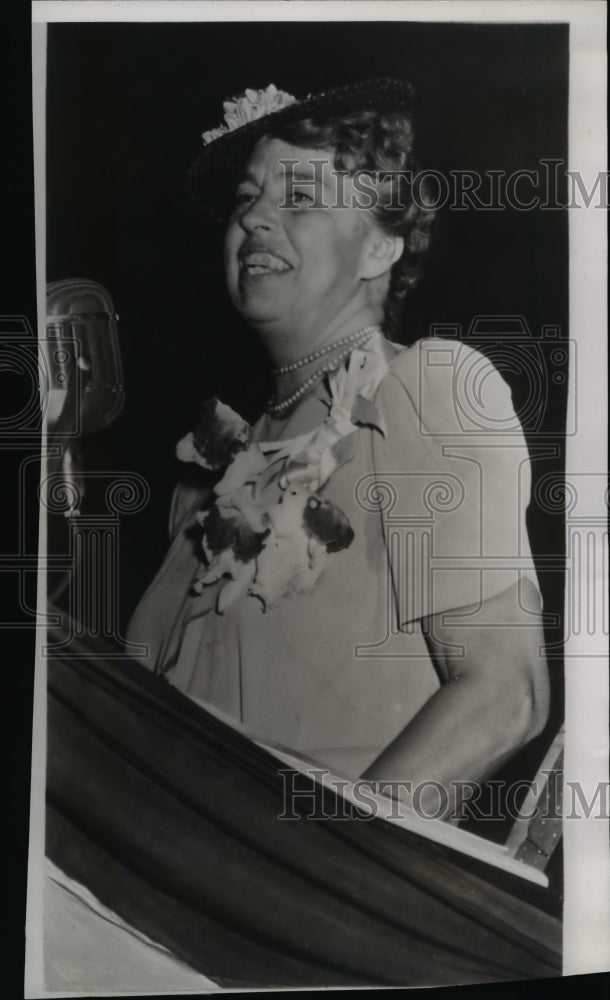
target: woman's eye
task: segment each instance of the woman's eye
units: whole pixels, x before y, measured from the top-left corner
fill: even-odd
[[[305,205],[314,204],[314,199],[310,193],[303,191],[293,190],[291,196],[292,204],[301,206]]]
[[[238,191],[235,197],[235,205],[238,207],[251,203],[255,200],[256,196],[253,192],[243,191]]]

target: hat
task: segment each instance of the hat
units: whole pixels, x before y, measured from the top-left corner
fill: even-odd
[[[364,110],[411,112],[414,104],[414,93],[412,85],[404,80],[389,78],[376,78],[371,80],[357,81],[309,95],[300,100],[270,84],[266,89],[257,91],[248,89],[243,94],[224,102],[225,122],[203,133],[204,149],[191,166],[189,177],[190,193],[197,204],[207,213],[218,216],[223,193],[227,194],[235,189],[245,159],[255,143],[269,128],[308,118],[322,120]]]

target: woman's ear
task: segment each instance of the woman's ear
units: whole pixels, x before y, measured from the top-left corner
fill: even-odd
[[[384,233],[375,227],[368,233],[364,248],[361,273],[361,277],[368,280],[380,277],[389,271],[393,265],[402,255],[404,248],[404,240],[402,236],[392,235]]]

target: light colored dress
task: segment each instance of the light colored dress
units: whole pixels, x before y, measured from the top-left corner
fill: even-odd
[[[246,725],[248,730],[355,778],[364,771],[436,691],[440,684],[418,623],[423,617],[475,605],[527,577],[537,583],[524,520],[531,488],[528,451],[505,381],[486,358],[466,345],[451,340],[427,339],[401,349],[382,339],[377,346],[389,365],[371,399],[380,419],[360,428],[353,457],[335,470],[321,491],[347,514],[355,535],[350,547],[332,554],[314,590],[287,598],[266,612],[258,599],[247,595],[221,616],[214,608],[219,585],[207,586],[200,596],[188,593],[200,562],[197,546],[188,530],[202,501],[201,493],[178,485],[170,517],[172,541],[167,557],[132,617],[128,638],[149,648],[142,661],[182,691]],[[305,398],[285,421],[263,416],[254,429],[257,441],[288,441],[317,427],[329,413],[329,395],[326,383]]]

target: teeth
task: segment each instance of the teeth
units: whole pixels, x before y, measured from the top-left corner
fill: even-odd
[[[243,264],[250,274],[261,274],[270,271],[285,271],[290,269],[290,266],[284,261],[266,252],[254,252],[246,255],[243,259]]]

